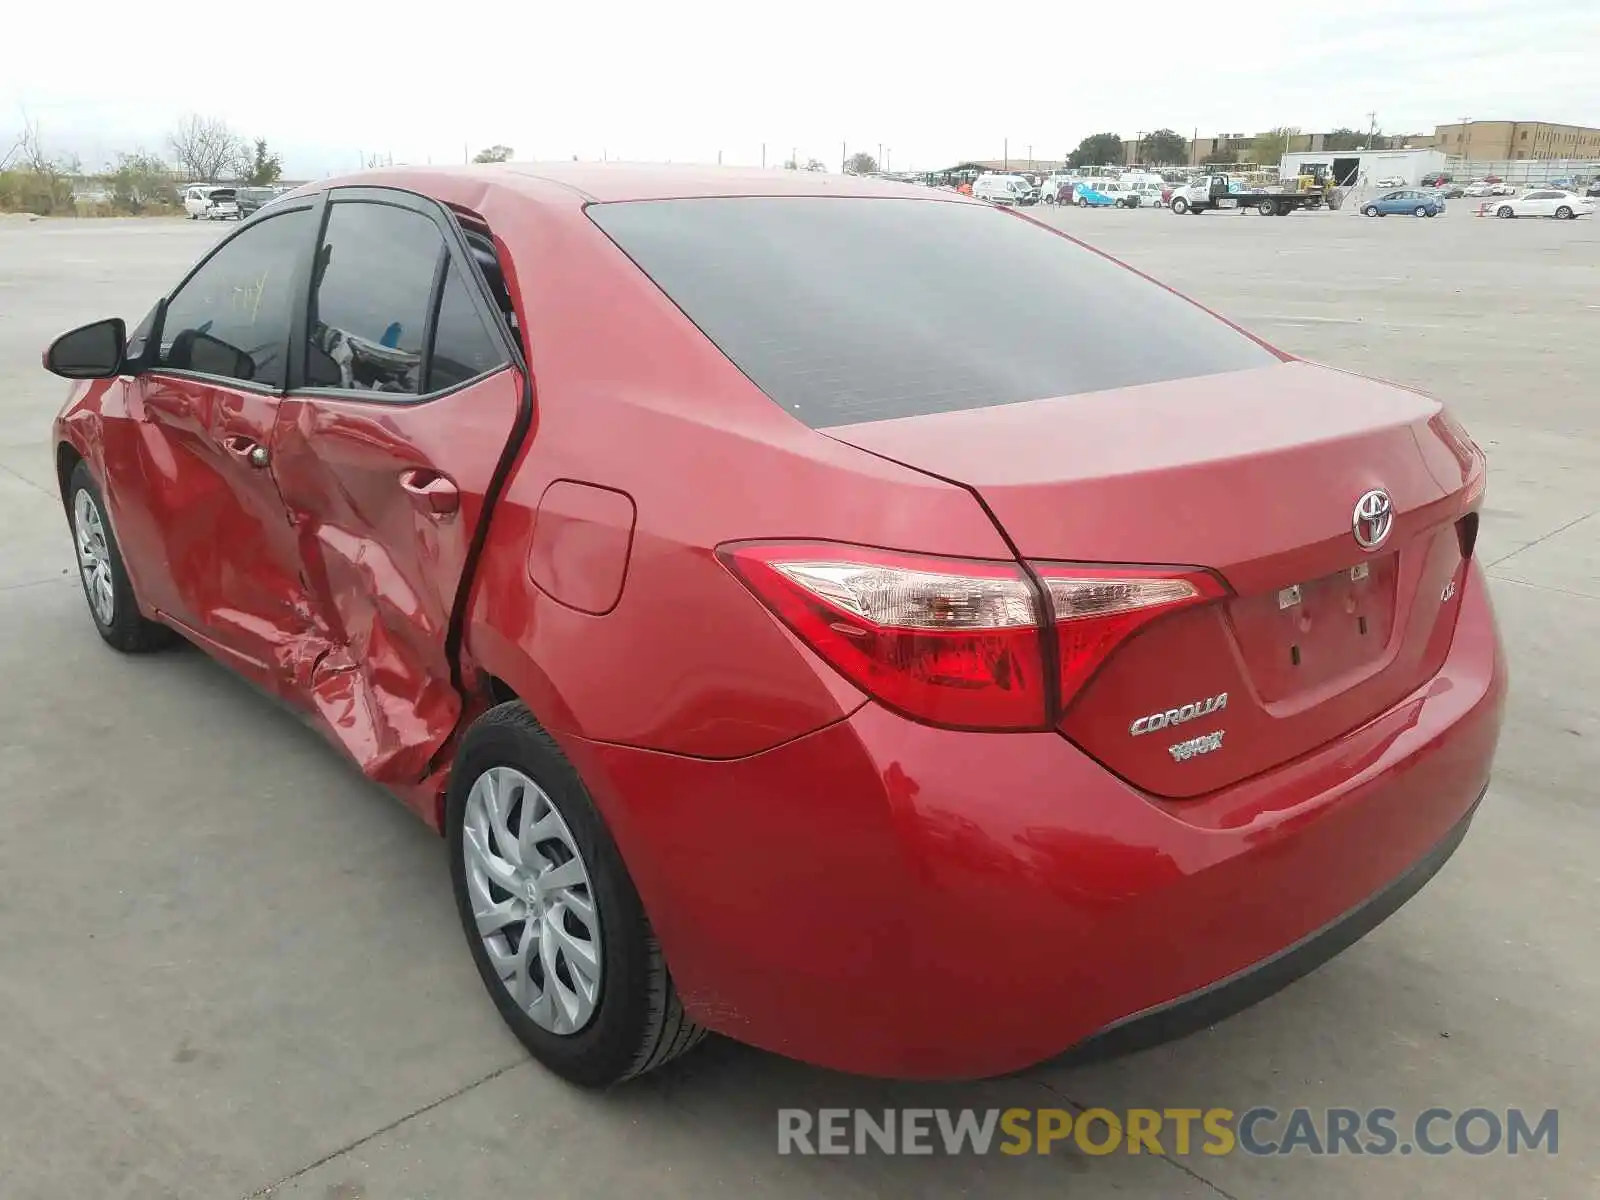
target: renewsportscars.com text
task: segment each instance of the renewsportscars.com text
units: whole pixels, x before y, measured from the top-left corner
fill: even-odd
[[[1022,1155],[1074,1151],[1091,1155],[1140,1154],[1354,1155],[1358,1156],[1559,1153],[1559,1110],[1430,1107],[1405,1118],[1393,1108],[1250,1108],[1237,1113],[1229,1108],[1106,1109],[1016,1108],[1003,1109],[910,1108],[873,1110],[838,1108],[778,1110],[777,1130],[779,1154],[832,1155],[896,1154],[905,1155]]]

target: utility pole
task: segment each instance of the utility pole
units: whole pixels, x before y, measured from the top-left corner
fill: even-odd
[[[1032,173],[1034,166],[1033,147],[1030,143],[1028,147],[1028,156],[1029,172]]]
[[[1009,146],[1008,137],[1003,140],[1003,171],[1009,173]]]
[[[764,170],[766,166],[766,144],[762,142],[761,151],[761,165]]]
[[[882,166],[882,170],[886,172],[890,172],[890,159],[892,155],[892,147],[884,147],[884,160]]]
[[[1468,160],[1468,154],[1470,150],[1470,117],[1463,115],[1461,120],[1462,131],[1460,136],[1461,140],[1460,158],[1464,168]]]
[[[1376,133],[1376,115],[1375,111],[1367,114],[1370,120],[1369,135],[1367,142],[1366,149],[1370,150]]]
[[[844,173],[848,158],[847,142],[841,141],[841,173]]]

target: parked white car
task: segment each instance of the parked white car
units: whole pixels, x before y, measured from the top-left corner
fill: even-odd
[[[1558,219],[1575,219],[1580,216],[1593,215],[1596,209],[1596,200],[1581,196],[1572,191],[1556,189],[1533,189],[1521,195],[1503,198],[1495,207],[1495,215],[1502,218],[1529,217],[1550,217]]]
[[[1400,188],[1408,186],[1408,182],[1404,177],[1396,176],[1390,176],[1378,180],[1376,186],[1380,188]]]
[[[185,191],[183,205],[190,219],[239,219],[241,215],[235,188],[205,185],[192,185]]]

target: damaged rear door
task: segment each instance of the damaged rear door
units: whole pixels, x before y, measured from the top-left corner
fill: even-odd
[[[470,583],[471,566],[494,499],[529,420],[523,373],[510,331],[489,300],[454,219],[431,201],[390,188],[332,190],[309,291],[303,361],[272,435],[275,475],[297,537],[307,591],[326,631],[304,697],[370,778],[394,785],[420,780],[459,722],[464,704],[456,675],[452,629]]]

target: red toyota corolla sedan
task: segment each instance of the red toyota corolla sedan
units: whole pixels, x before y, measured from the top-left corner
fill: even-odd
[[[61,486],[93,623],[115,649],[141,652],[183,637],[289,703],[446,837],[466,941],[495,1004],[536,1057],[569,1079],[600,1086],[658,1066],[709,1030],[828,1067],[898,1077],[976,1077],[1147,1042],[1227,1012],[1309,970],[1370,929],[1425,883],[1457,846],[1487,787],[1507,675],[1475,547],[1485,456],[1438,402],[1417,392],[1294,359],[1105,255],[1021,215],[943,192],[819,174],[574,165],[385,171],[305,187],[231,232],[128,335],[118,319],[67,332],[45,353],[48,368],[78,382],[53,431]]]

